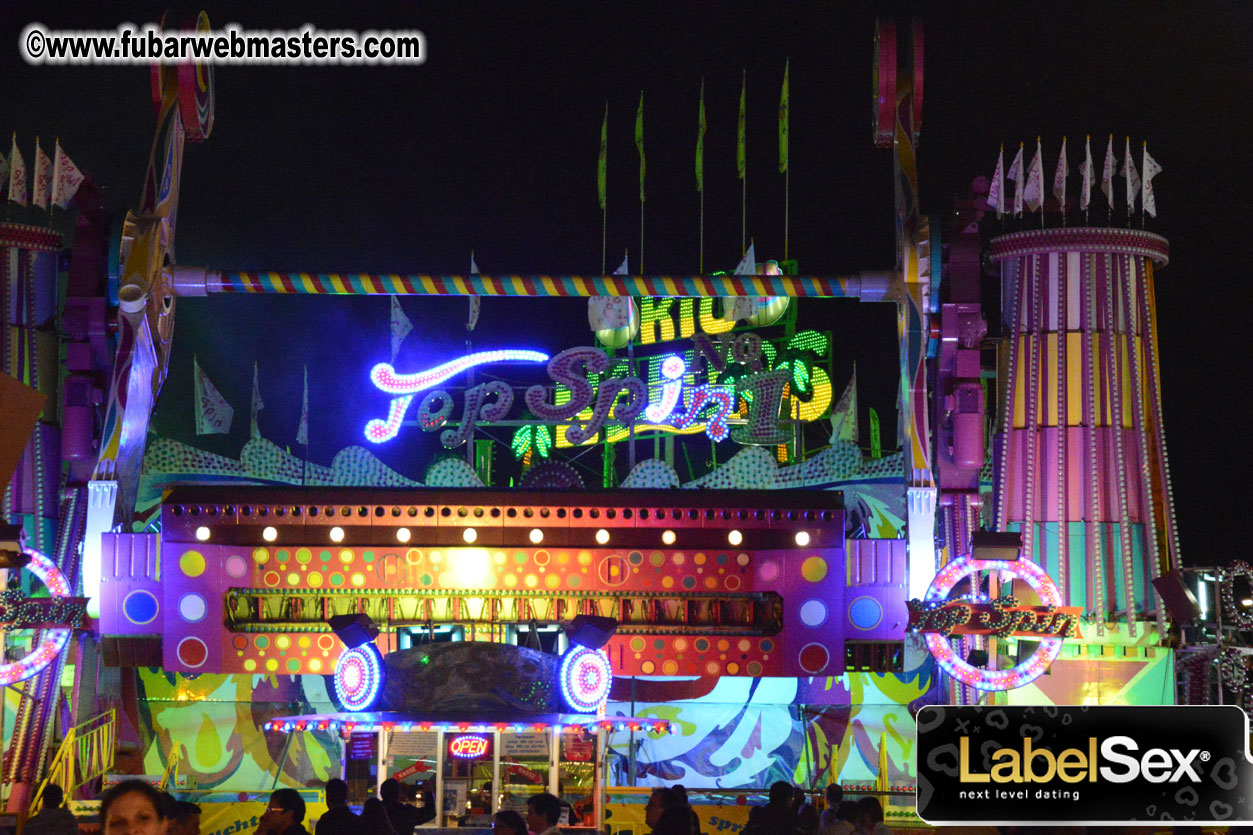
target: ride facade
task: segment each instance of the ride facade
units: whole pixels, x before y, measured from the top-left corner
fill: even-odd
[[[21,605],[5,608],[8,645],[29,654],[0,668],[4,684],[26,683],[6,712],[8,808],[24,809],[37,794],[54,726],[112,729],[92,737],[98,756],[69,779],[78,788],[111,771],[158,775],[223,799],[346,776],[364,794],[388,776],[432,794],[435,827],[470,822],[544,789],[561,795],[588,825],[632,829],[642,819],[636,791],[677,782],[721,802],[699,807],[714,828],[743,826],[743,799],[779,781],[881,794],[897,822],[911,821],[914,711],[925,703],[1045,704],[1174,703],[1176,679],[1166,600],[1154,583],[1180,567],[1162,418],[1153,286],[1169,247],[1150,231],[1081,225],[1003,232],[978,194],[942,222],[920,211],[916,165],[923,92],[923,28],[883,21],[876,32],[874,142],[892,154],[896,199],[896,263],[846,276],[801,276],[754,263],[732,276],[524,276],[231,272],[172,263],[184,143],[208,138],[213,126],[213,72],[202,65],[153,69],[158,125],[142,201],[114,237],[91,180],[75,199],[79,214],[64,280],[58,280],[59,234],[38,225],[0,224],[4,373],[49,400],[20,439],[3,509],[33,561],[9,580],[24,605],[40,584],[81,606],[19,615]],[[161,401],[176,338],[176,300],[220,294],[370,297],[464,296],[479,300],[556,297],[588,307],[585,344],[518,344],[507,326],[437,363],[430,347],[361,369],[375,391],[357,442],[320,465],[264,437],[255,370],[250,435],[235,457],[155,432],[154,412],[229,428],[232,411],[195,359],[194,402]],[[896,307],[901,451],[867,454],[857,442],[855,387],[835,378],[830,333],[802,310],[830,299]],[[380,456],[406,433],[430,437],[426,471],[401,473]],[[367,638],[346,639],[335,618],[356,622]],[[407,322],[391,314],[393,341]]]

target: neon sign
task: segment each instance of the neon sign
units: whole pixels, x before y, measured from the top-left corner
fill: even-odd
[[[462,759],[477,759],[488,755],[490,751],[489,739],[484,736],[466,734],[454,737],[449,741],[448,752],[451,757]]]
[[[981,690],[1006,690],[1024,686],[1042,675],[1060,653],[1063,637],[1078,636],[1076,618],[1080,610],[1062,606],[1062,594],[1044,570],[1027,560],[981,560],[966,556],[948,563],[934,578],[922,601],[910,601],[911,624],[918,623],[930,652],[943,669],[955,680]],[[1006,670],[987,670],[974,666],[954,651],[947,636],[955,634],[993,634],[1006,637],[1019,633],[1040,639],[1036,649],[1027,659]],[[1003,578],[1023,580],[1041,599],[1042,607],[1020,607],[1010,598],[949,601],[947,596],[964,577],[995,570]]]
[[[525,350],[496,350],[473,353],[415,374],[399,374],[390,363],[379,363],[370,372],[371,381],[382,391],[398,396],[392,400],[386,420],[370,420],[365,429],[366,438],[375,443],[380,443],[394,438],[398,432],[403,417],[416,393],[433,387],[464,371],[479,365],[498,362],[542,362],[548,359],[548,354]],[[504,412],[512,402],[512,391],[508,389],[508,402],[499,404]],[[473,405],[476,410],[487,390],[483,387],[475,388],[484,388]],[[467,395],[467,417],[473,415],[470,399]]]
[[[339,657],[333,679],[336,696],[347,711],[366,711],[375,703],[382,687],[384,675],[381,656],[376,646],[370,642],[361,646],[344,651]]]
[[[47,667],[66,646],[71,630],[67,628],[54,628],[45,631],[40,642],[33,652],[15,661],[0,664],[0,686],[5,686],[31,678]],[[54,563],[38,552],[24,549],[30,560],[26,568],[45,585],[54,600],[61,602],[74,600],[69,583]]]
[[[576,646],[563,655],[559,677],[563,696],[568,705],[577,712],[590,713],[597,712],[604,704],[608,697],[612,680],[612,670],[608,655],[602,650],[593,650],[584,646]]]
[[[802,423],[820,418],[830,406],[833,391],[828,374],[812,362],[829,348],[828,338],[809,330],[792,337],[781,352],[755,334],[695,334],[687,359],[675,354],[650,359],[657,394],[650,404],[648,384],[628,374],[624,359],[612,363],[604,351],[591,346],[567,349],[552,357],[535,351],[507,350],[478,352],[415,374],[400,374],[388,363],[376,365],[370,379],[381,390],[394,395],[386,420],[372,419],[365,428],[366,438],[378,444],[394,438],[416,393],[429,388],[418,408],[418,422],[424,431],[440,431],[453,414],[453,398],[446,390],[430,388],[472,367],[500,361],[547,362],[546,372],[555,386],[533,385],[524,392],[525,404],[540,422],[567,422],[554,441],[557,447],[595,443],[604,429],[606,443],[624,439],[634,429],[685,433],[703,430],[713,442],[729,437],[744,445],[771,445],[789,442],[793,433],[779,422],[785,397],[791,401],[789,417]],[[443,430],[440,443],[451,450],[471,438],[478,422],[504,420],[514,402],[513,388],[500,381],[492,381],[467,389],[458,428]],[[731,430],[728,423],[742,403],[748,410],[747,425]],[[698,372],[710,375],[711,384],[688,386]]]
[[[955,635],[995,635],[1000,638],[1019,637],[1036,638],[1047,637],[1082,638],[1077,625],[1082,610],[1077,607],[1043,607],[1020,605],[1018,600],[1011,596],[1003,596],[994,600],[979,599],[953,600],[937,605],[928,604],[915,600],[908,603],[910,617],[908,628],[913,631],[938,634],[944,637]]]

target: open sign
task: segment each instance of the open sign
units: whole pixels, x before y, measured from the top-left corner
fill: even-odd
[[[451,739],[448,744],[448,752],[450,756],[462,759],[476,759],[486,756],[490,753],[490,740],[485,736],[467,734],[457,736]]]

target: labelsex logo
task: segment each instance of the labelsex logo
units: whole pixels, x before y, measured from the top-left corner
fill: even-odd
[[[1194,766],[1195,761],[1205,762],[1210,759],[1209,752],[1193,748],[1185,752],[1178,749],[1151,748],[1135,756],[1131,755],[1139,750],[1138,742],[1127,736],[1119,735],[1107,738],[1098,745],[1097,737],[1088,737],[1087,751],[1072,747],[1055,754],[1046,748],[1034,748],[1030,738],[1022,739],[1022,753],[1012,748],[1002,748],[991,756],[994,765],[989,772],[973,771],[970,765],[970,738],[965,736],[960,738],[960,778],[962,783],[1047,783],[1056,778],[1066,783],[1095,782],[1100,778],[1115,783],[1129,783],[1142,777],[1150,783],[1178,782],[1184,779],[1197,783],[1202,781]],[[1109,761],[1114,765],[1101,765],[1102,761]]]

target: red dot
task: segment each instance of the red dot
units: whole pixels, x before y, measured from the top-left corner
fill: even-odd
[[[189,667],[197,667],[203,664],[207,657],[207,648],[204,642],[198,638],[192,637],[183,640],[178,646],[177,654],[180,662]]]
[[[811,643],[803,648],[799,656],[799,662],[802,669],[809,673],[818,673],[825,669],[829,661],[829,653],[825,647],[816,643]]]

